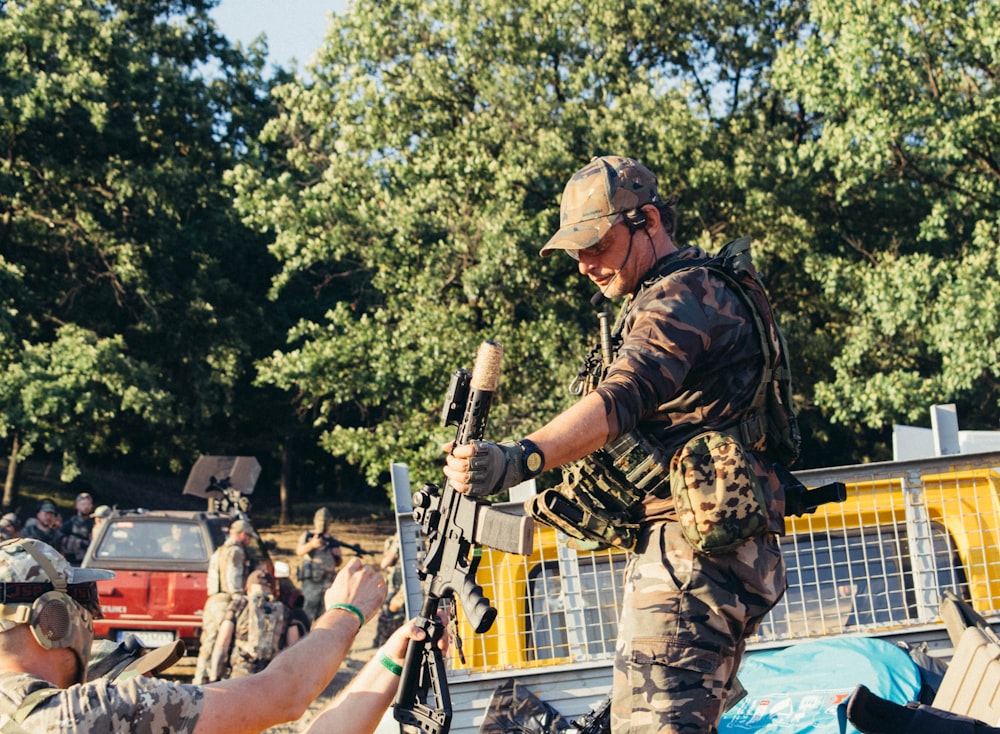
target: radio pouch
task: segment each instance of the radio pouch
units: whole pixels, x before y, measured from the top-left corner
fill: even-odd
[[[744,448],[734,437],[720,431],[708,431],[691,438],[674,456],[670,464],[671,491],[684,535],[695,549],[710,555],[730,553],[751,538],[762,535],[768,527],[767,503],[751,461]]]

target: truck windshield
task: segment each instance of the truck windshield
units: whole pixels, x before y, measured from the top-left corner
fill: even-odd
[[[208,554],[203,533],[198,524],[168,518],[156,519],[147,518],[140,521],[126,519],[114,520],[102,537],[94,555],[100,560],[157,560],[208,561]]]

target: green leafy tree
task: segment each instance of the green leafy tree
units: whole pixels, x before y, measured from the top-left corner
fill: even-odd
[[[20,452],[11,458],[13,466],[38,449],[63,455],[63,478],[70,479],[78,474],[80,455],[106,453],[111,449],[129,453],[128,438],[113,430],[117,419],[125,412],[144,420],[169,408],[169,397],[159,389],[147,366],[136,362],[123,352],[122,337],[101,339],[75,325],[59,328],[54,342],[25,346],[16,362],[9,363],[0,387],[0,403],[5,407],[0,417]],[[15,500],[11,486],[5,492],[5,504],[11,506]]]
[[[247,55],[230,47],[207,15],[215,2],[176,0],[27,0],[0,4],[0,255],[16,272],[12,309],[16,310],[0,365],[11,379],[0,410],[11,452],[10,471],[15,472],[18,458],[41,449],[65,456],[64,478],[72,478],[82,458],[124,461],[140,453],[144,467],[177,470],[189,466],[198,449],[238,442],[233,427],[251,423],[238,414],[241,393],[250,390],[247,367],[254,351],[274,338],[263,315],[263,296],[273,269],[261,241],[236,222],[221,176],[246,149],[246,138],[256,134],[268,110],[261,47]]]
[[[326,449],[362,468],[370,484],[383,482],[390,461],[407,461],[418,477],[435,478],[440,443],[452,437],[437,425],[445,387],[456,366],[470,367],[480,340],[488,338],[505,344],[505,361],[489,434],[498,439],[523,433],[568,404],[566,388],[596,333],[597,316],[587,303],[592,291],[567,258],[538,259],[538,248],[557,227],[559,193],[568,176],[594,155],[613,153],[638,156],[660,174],[664,192],[681,194],[683,238],[711,249],[744,231],[761,239],[759,256],[773,273],[791,273],[784,263],[805,245],[807,226],[770,196],[765,176],[781,176],[757,160],[757,150],[794,135],[795,119],[779,103],[767,74],[783,34],[802,21],[802,11],[779,2],[663,4],[625,1],[586,7],[570,2],[433,2],[359,2],[333,22],[309,78],[275,90],[282,113],[266,127],[261,142],[273,151],[266,168],[240,165],[231,177],[245,222],[275,239],[270,249],[281,265],[272,297],[297,299],[301,320],[289,333],[289,345],[260,364],[259,381],[289,390],[321,430]],[[791,298],[805,298],[806,287],[795,280]]]
[[[1000,312],[997,307],[1000,188],[1000,61],[1000,11],[994,2],[835,2],[812,0],[810,25],[797,44],[785,47],[774,68],[783,88],[801,103],[802,139],[780,157],[801,183],[821,193],[815,208],[816,243],[802,267],[835,305],[820,325],[835,347],[830,364],[831,372],[815,384],[815,400],[833,422],[884,430],[895,422],[926,423],[930,404],[957,402],[964,427],[995,427],[1000,394]]]

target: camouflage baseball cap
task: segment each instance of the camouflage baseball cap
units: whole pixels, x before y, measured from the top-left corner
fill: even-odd
[[[252,526],[250,522],[242,519],[238,519],[230,526],[230,533],[244,532],[254,538],[260,538]]]
[[[607,231],[622,219],[622,214],[646,204],[659,202],[656,176],[635,159],[614,156],[594,157],[587,165],[572,176],[564,189],[561,201],[560,230],[541,248],[541,256],[547,256],[557,249],[567,250],[570,254],[597,244]]]
[[[72,567],[61,554],[48,544],[34,539],[19,538],[0,543],[0,584],[13,583],[64,581],[68,584],[79,584],[114,578],[114,572],[102,569]],[[51,579],[41,565],[22,546],[29,543],[50,560],[54,569],[61,579]]]
[[[0,543],[0,584],[6,604],[31,604],[34,599],[48,591],[50,583],[52,588],[61,588],[97,618],[102,616],[93,582],[114,578],[114,572],[102,569],[80,568],[71,566],[66,559],[47,543],[33,539],[17,538]],[[56,578],[51,578],[49,572],[35,556],[25,548],[29,545],[48,562]],[[0,631],[11,629],[15,624],[7,618],[0,621]]]

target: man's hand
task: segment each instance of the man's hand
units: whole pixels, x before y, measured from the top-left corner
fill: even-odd
[[[519,484],[524,479],[523,454],[520,446],[513,442],[506,442],[498,444],[486,441],[473,441],[468,444],[455,447],[450,443],[444,447],[448,454],[444,471],[455,491],[477,497],[489,495]]]
[[[396,629],[383,646],[382,649],[388,657],[401,666],[405,660],[407,648],[411,640],[421,643],[426,637],[426,632],[421,628],[417,626],[415,620],[411,619]],[[442,618],[443,634],[437,644],[443,655],[447,655],[450,642],[447,621]]]
[[[324,597],[325,608],[329,609],[334,603],[347,603],[359,609],[367,621],[377,614],[386,596],[386,583],[380,572],[373,568],[362,564],[358,557],[350,559],[337,574],[332,584],[326,591]]]

